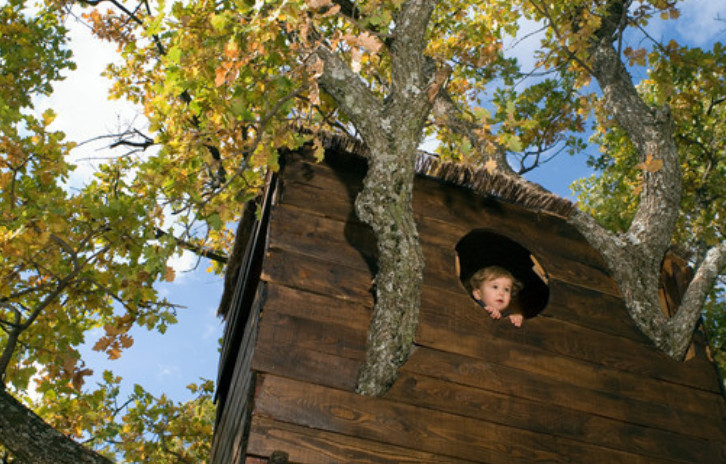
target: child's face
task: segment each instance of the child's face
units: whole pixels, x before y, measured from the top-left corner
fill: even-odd
[[[501,277],[486,281],[481,284],[479,288],[474,289],[472,293],[474,297],[484,303],[486,307],[499,311],[501,311],[507,308],[511,300],[512,280],[506,277]]]

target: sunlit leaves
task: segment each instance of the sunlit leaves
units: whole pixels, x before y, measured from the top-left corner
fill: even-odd
[[[181,462],[205,462],[208,458],[214,418],[214,408],[212,397],[214,389],[213,382],[209,381],[189,385],[190,400],[183,402],[172,401],[164,395],[154,396],[136,384],[127,400],[121,388],[121,378],[106,370],[102,376],[102,383],[72,397],[58,395],[49,389],[36,404],[36,409],[55,428],[75,439],[86,441],[88,445],[108,456],[128,462],[176,463]]]
[[[0,122],[16,121],[20,118],[19,109],[31,106],[31,96],[35,94],[49,95],[52,90],[52,82],[61,78],[64,69],[71,69],[75,67],[70,59],[71,53],[65,46],[65,29],[52,10],[41,9],[34,17],[24,11],[25,2],[21,0],[11,0],[0,6],[0,75]]]
[[[675,138],[679,148],[683,186],[682,212],[676,236],[677,240],[694,244],[701,242],[712,245],[725,237],[718,218],[723,216],[726,203],[726,185],[724,167],[726,160],[723,121],[726,110],[724,97],[726,93],[726,64],[722,45],[717,43],[711,51],[681,47],[676,42],[672,42],[649,54],[651,69],[648,79],[639,86],[645,100],[655,105],[669,105],[674,123]],[[626,225],[622,221],[622,205],[627,205],[630,211],[637,202],[643,172],[657,172],[661,167],[661,161],[651,156],[640,162],[621,132],[608,121],[605,114],[600,115],[601,132],[597,139],[603,146],[603,154],[592,162],[595,167],[601,170],[603,174],[586,186],[580,186],[585,204],[591,205],[600,218],[612,224],[615,216],[620,216],[618,229]],[[611,208],[596,207],[604,202],[612,203]]]

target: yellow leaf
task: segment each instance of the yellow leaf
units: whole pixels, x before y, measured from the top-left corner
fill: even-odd
[[[55,120],[56,116],[56,114],[50,108],[43,113],[43,125],[47,127],[49,125]]]
[[[315,159],[319,162],[321,162],[324,158],[325,154],[325,150],[320,140],[316,137],[314,140],[314,153]]]
[[[498,167],[497,163],[493,158],[489,158],[484,165],[485,168],[489,174],[493,174],[497,169]]]

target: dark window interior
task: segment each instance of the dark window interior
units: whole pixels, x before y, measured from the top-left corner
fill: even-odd
[[[459,280],[471,295],[468,279],[479,269],[491,265],[496,265],[506,268],[519,280],[523,283],[524,287],[512,301],[510,306],[514,309],[519,309],[526,319],[536,316],[546,307],[549,297],[549,290],[546,273],[531,252],[518,243],[503,235],[482,229],[478,229],[471,232],[462,238],[456,246],[458,260]]]

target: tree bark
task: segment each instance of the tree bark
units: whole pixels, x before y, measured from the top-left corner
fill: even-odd
[[[579,211],[571,216],[570,221],[604,257],[623,295],[624,300],[631,316],[643,333],[651,339],[657,347],[675,359],[682,359],[687,350],[707,294],[714,284],[719,272],[726,264],[726,244],[713,248],[697,270],[674,317],[669,319],[663,314],[658,293],[660,272],[665,253],[670,245],[679,214],[682,191],[682,181],[677,146],[674,138],[669,108],[650,108],[641,98],[614,45],[617,35],[622,32],[621,25],[626,6],[622,0],[611,2],[591,50],[590,70],[602,90],[605,107],[617,123],[628,135],[636,149],[643,168],[643,187],[637,212],[629,228],[624,234],[616,235],[604,229],[593,218]],[[646,164],[650,159],[662,162],[661,167],[647,168]]]
[[[386,392],[396,379],[398,369],[407,359],[411,351],[417,326],[424,261],[412,209],[413,182],[415,174],[415,161],[425,122],[431,109],[433,100],[427,94],[434,84],[434,73],[423,54],[426,30],[435,2],[431,0],[411,0],[403,4],[395,21],[396,27],[390,43],[391,63],[391,91],[384,101],[379,100],[349,67],[329,50],[320,47],[317,54],[324,61],[324,71],[320,78],[321,87],[333,97],[358,130],[369,148],[368,171],[361,191],[356,199],[356,213],[361,220],[371,226],[377,241],[378,255],[378,271],[375,278],[375,305],[368,335],[366,359],[359,373],[357,391],[366,395],[380,395]]]
[[[65,436],[47,424],[38,416],[14,398],[2,388],[0,388],[0,442],[18,459],[23,462],[35,464],[112,464],[110,460],[86,448]]]

